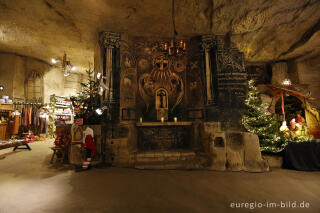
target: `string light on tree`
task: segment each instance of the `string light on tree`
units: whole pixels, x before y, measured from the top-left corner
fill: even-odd
[[[268,105],[263,103],[262,102],[259,96],[261,92],[254,84],[255,84],[254,80],[250,80],[248,83],[249,88],[245,102],[247,108],[247,112],[242,117],[242,123],[244,127],[245,127],[247,131],[258,135],[260,143],[261,151],[272,152],[279,152],[283,150],[282,141],[280,135],[278,131],[278,122],[277,118],[272,115],[268,110]]]

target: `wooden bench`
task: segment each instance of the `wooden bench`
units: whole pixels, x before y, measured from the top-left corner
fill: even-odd
[[[18,149],[23,149],[31,151],[31,149],[26,140],[16,140],[12,141],[0,141],[0,151],[1,149],[5,149],[9,148],[14,147],[13,151],[17,150]],[[26,146],[24,147],[19,147],[21,146]]]

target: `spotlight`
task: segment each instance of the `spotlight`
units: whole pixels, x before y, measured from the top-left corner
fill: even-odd
[[[96,113],[99,115],[103,115],[101,114],[105,113],[103,112],[109,108],[106,106],[104,106],[101,108],[96,109]]]
[[[282,83],[284,85],[291,85],[291,80],[289,79],[284,79]]]
[[[100,79],[101,75],[101,73],[99,71],[97,74],[97,79]]]
[[[71,70],[74,71],[76,70],[76,67],[74,66],[72,66]]]
[[[96,108],[96,112],[98,115],[102,115],[103,112],[102,109],[98,108],[97,110]]]
[[[2,85],[0,85],[0,91],[3,91],[4,90],[4,86]]]
[[[102,75],[99,71],[97,74],[97,79],[102,79],[100,78],[105,79],[107,78],[104,76],[102,76]]]
[[[287,121],[283,121],[282,126],[281,124],[280,131],[282,132],[288,129],[286,122]]]
[[[58,63],[57,62],[57,60],[53,58],[52,57],[51,62],[54,64]]]

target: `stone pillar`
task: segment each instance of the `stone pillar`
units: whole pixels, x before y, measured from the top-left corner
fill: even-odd
[[[120,33],[112,32],[102,32],[100,35],[100,44],[104,49],[103,73],[104,78],[104,82],[107,88],[104,93],[104,103],[110,107],[111,115],[111,120],[118,120],[119,114],[119,109],[120,77]]]
[[[213,104],[214,102],[213,83],[213,67],[214,69],[213,63],[211,60],[212,56],[211,55],[211,51],[214,46],[216,45],[215,38],[213,35],[205,35],[203,36],[202,37],[202,43],[201,41],[203,52],[204,50],[205,64],[205,73],[206,93],[206,104],[209,105]]]

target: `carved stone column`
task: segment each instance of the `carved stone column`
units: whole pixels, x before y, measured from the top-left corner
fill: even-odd
[[[211,60],[212,56],[211,55],[211,51],[212,49],[216,44],[215,36],[213,35],[205,35],[203,36],[202,37],[202,43],[201,41],[203,52],[204,50],[205,64],[205,73],[206,93],[206,104],[209,105],[213,104],[214,103],[213,80],[213,70],[214,68],[213,63]]]
[[[104,102],[111,107],[110,108],[112,119],[115,119],[115,117],[118,117],[120,88],[120,33],[114,32],[102,32],[100,35],[100,44],[104,49],[104,59],[103,70],[104,82],[107,88],[104,94]]]

